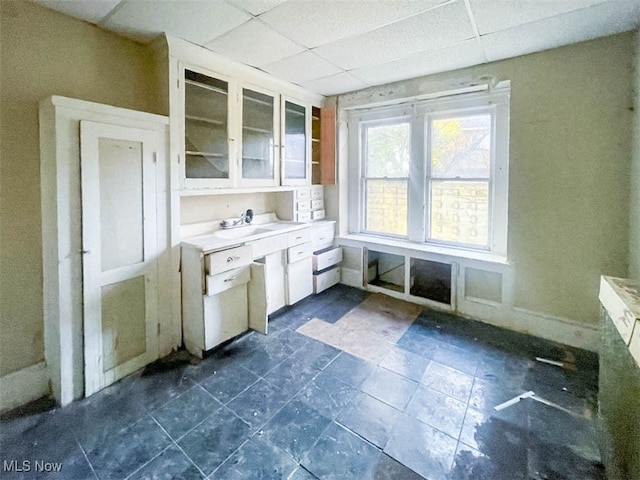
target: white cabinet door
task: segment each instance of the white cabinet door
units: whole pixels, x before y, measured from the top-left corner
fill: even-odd
[[[312,258],[310,257],[287,265],[287,304],[292,305],[305,298],[313,293],[312,262]]]
[[[311,163],[311,152],[310,141],[311,119],[310,106],[305,104],[282,97],[281,104],[281,141],[282,185],[310,185]]]
[[[162,141],[157,132],[135,128],[81,121],[81,164],[84,324],[85,395],[89,395],[156,359],[158,350],[158,265],[156,193],[156,154]]]

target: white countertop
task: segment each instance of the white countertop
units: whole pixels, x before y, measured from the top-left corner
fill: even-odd
[[[206,252],[220,250],[276,235],[290,232],[302,229],[311,228],[311,223],[283,221],[276,221],[276,222],[252,224],[249,226],[237,227],[224,230],[218,230],[208,233],[189,237],[182,240],[181,245],[184,248],[191,248],[201,250]],[[219,235],[225,235],[217,232],[238,232],[240,235],[241,229],[247,229],[252,227],[255,228],[255,233],[250,234],[236,238],[225,238]]]

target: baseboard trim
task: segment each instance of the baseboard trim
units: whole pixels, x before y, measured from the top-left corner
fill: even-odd
[[[0,378],[0,411],[5,411],[19,406],[46,395],[50,392],[49,380],[45,362],[39,363],[1,377]]]
[[[598,352],[600,341],[600,331],[598,325],[583,324],[571,319],[511,306],[503,305],[491,305],[465,301],[461,301],[458,306],[458,313],[488,323],[495,326],[527,334],[566,345],[591,351]]]

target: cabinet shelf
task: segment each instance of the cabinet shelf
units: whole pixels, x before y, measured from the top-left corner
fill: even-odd
[[[221,126],[225,125],[225,122],[221,120],[217,120],[204,117],[195,116],[193,115],[185,115],[186,120],[194,121],[197,122],[208,123],[214,125]]]
[[[225,158],[228,156],[225,154],[208,152],[192,151],[185,151],[186,156],[187,155],[192,155],[209,157],[220,158]]]
[[[257,157],[243,156],[243,160],[262,161],[268,162],[271,159],[262,157]]]
[[[243,95],[243,100],[248,100],[254,103],[267,106],[273,108],[273,102],[269,102],[264,100],[262,100],[249,96]]]
[[[271,130],[257,127],[243,126],[243,130],[247,130],[247,131],[259,133],[263,133],[271,135],[273,134],[273,131]]]
[[[208,85],[203,84],[198,82],[186,79],[185,80],[186,84],[194,86],[220,94],[226,95],[229,93],[228,92],[222,89]]]

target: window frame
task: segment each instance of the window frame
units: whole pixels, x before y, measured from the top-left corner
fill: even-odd
[[[399,239],[404,239],[408,238],[409,213],[408,214],[409,202],[409,196],[408,192],[410,181],[410,174],[411,158],[409,169],[406,177],[378,177],[368,176],[367,160],[368,154],[366,147],[368,145],[367,138],[368,129],[372,127],[390,126],[408,124],[409,126],[409,137],[410,143],[412,138],[411,125],[410,117],[406,116],[400,116],[391,118],[377,119],[361,123],[359,133],[361,136],[360,142],[362,146],[362,163],[360,181],[360,187],[362,194],[362,210],[363,214],[360,223],[360,231],[369,234],[386,236]],[[406,180],[407,186],[407,234],[403,235],[391,233],[380,232],[373,230],[367,230],[367,216],[365,211],[367,203],[367,182],[370,180],[388,180]]]
[[[440,247],[493,253],[506,257],[507,253],[509,134],[510,94],[510,82],[502,82],[495,87],[483,91],[426,99],[408,99],[391,105],[353,109],[348,112],[347,124],[349,135],[349,155],[351,159],[349,171],[349,232],[354,233],[386,237]],[[432,238],[430,230],[431,202],[431,150],[431,122],[436,119],[491,113],[491,158],[490,165],[487,246],[447,241]],[[409,173],[407,237],[365,230],[366,212],[366,175],[365,127],[369,126],[401,123],[410,120],[411,152]]]

